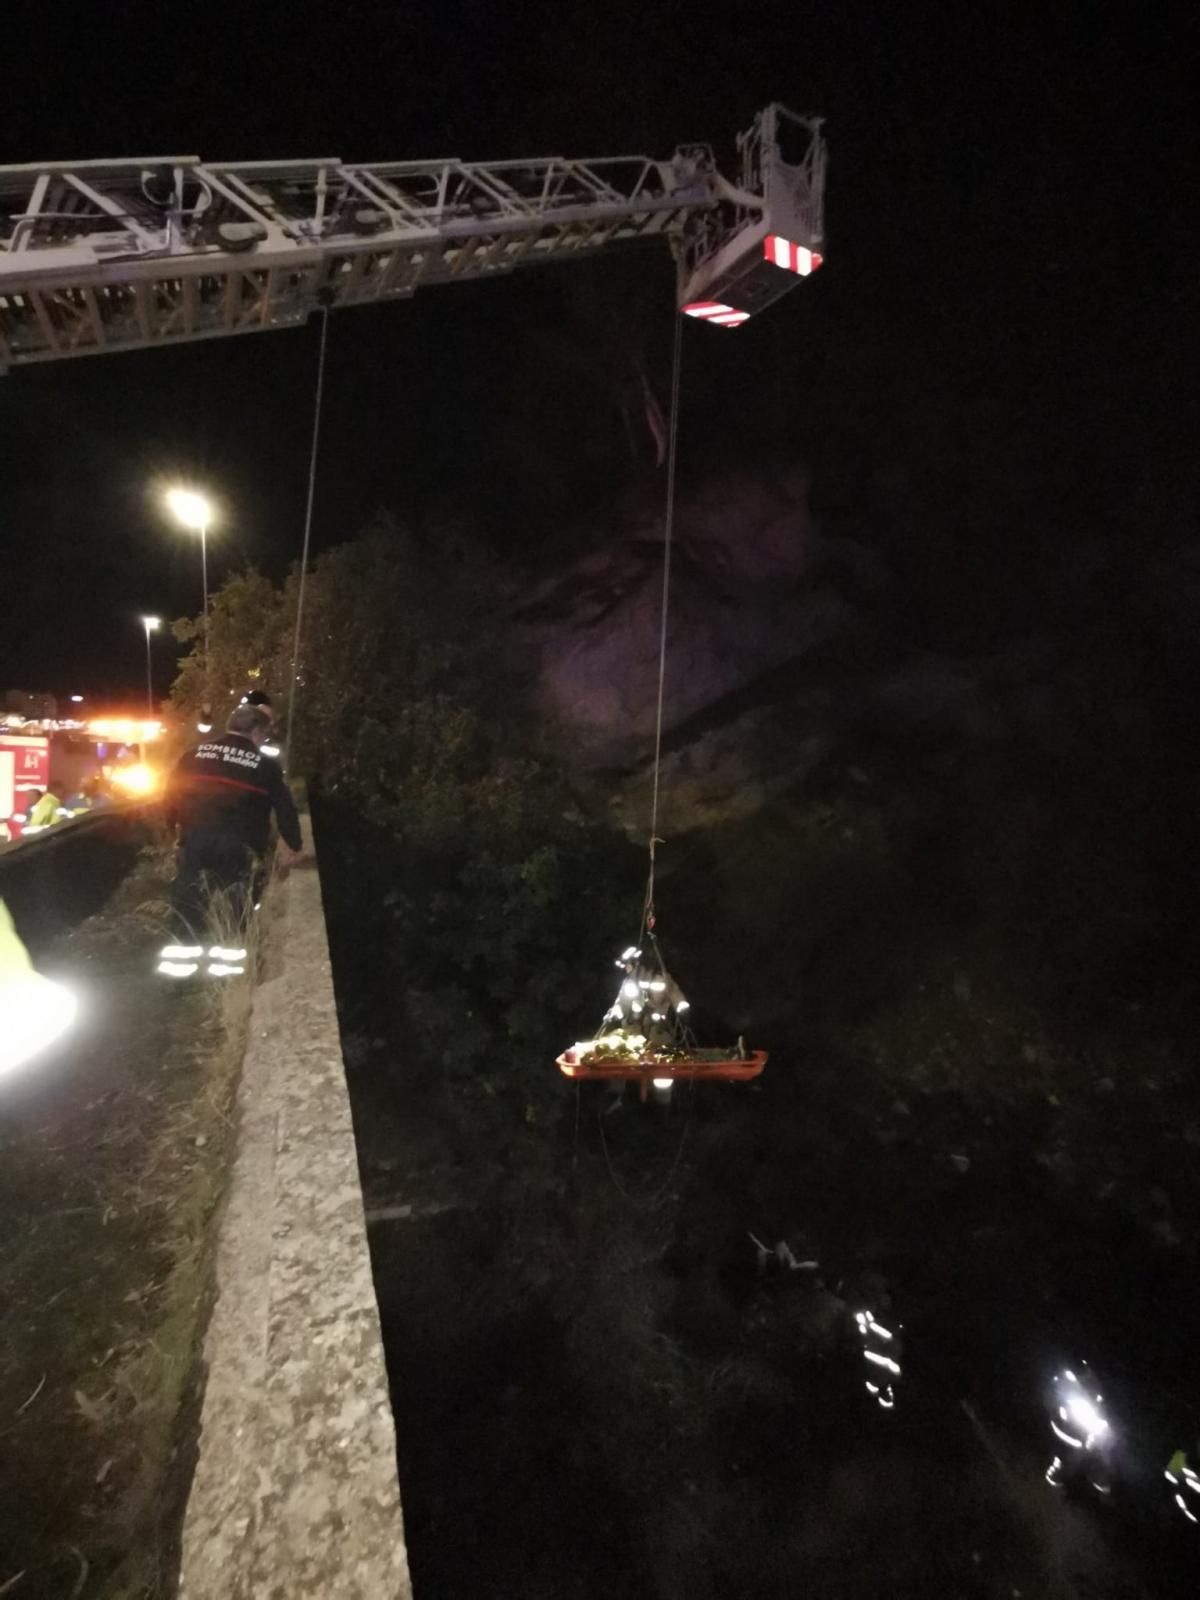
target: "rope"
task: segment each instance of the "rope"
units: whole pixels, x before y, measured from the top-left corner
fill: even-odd
[[[627,1190],[619,1179],[613,1166],[607,1143],[603,1110],[597,1112],[597,1124],[600,1134],[601,1145],[610,1179],[620,1196],[628,1203],[654,1206],[663,1197],[673,1180],[682,1158],[691,1124],[695,1095],[694,1083],[689,1098],[688,1108],[680,1138],[673,1160],[662,1183],[649,1195],[638,1195]]]
[[[572,1172],[576,1169],[578,1163],[581,1108],[581,1081],[576,1078],[575,1083],[576,1094],[575,1099],[575,1108],[574,1131],[572,1162]]]
[[[675,318],[675,334],[673,351],[664,527],[664,551],[652,799],[649,844],[649,872],[643,916],[643,933],[654,926],[654,893],[657,832],[660,787],[661,757],[673,528],[674,518],[683,317],[677,314]]]
[[[649,937],[661,968],[662,960],[654,931],[655,919],[654,904],[656,848],[660,841],[657,835],[661,771],[661,755],[669,613],[672,543],[674,522],[683,317],[676,314],[673,347],[664,526],[664,546],[652,795],[649,841],[649,870],[639,943]],[[678,1146],[665,1177],[655,1190],[647,1195],[634,1194],[625,1188],[614,1169],[607,1142],[603,1110],[596,1115],[601,1145],[610,1180],[625,1202],[654,1206],[665,1195],[681,1163],[689,1132],[696,1095],[693,1082]],[[576,1112],[575,1154],[577,1160],[579,1103],[577,1097]]]
[[[286,770],[291,746],[295,703],[298,696],[298,669],[305,589],[314,503],[320,427],[322,408],[329,313],[327,307],[322,307],[313,421],[309,463],[307,494],[296,616],[291,662],[291,676],[288,699],[288,711],[282,761]]]

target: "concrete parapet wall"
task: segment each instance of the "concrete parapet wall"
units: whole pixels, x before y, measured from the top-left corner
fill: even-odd
[[[315,871],[298,869],[274,887],[266,977],[255,993],[239,1100],[237,1151],[218,1244],[217,1299],[204,1347],[207,1370],[199,1455],[184,1528],[181,1594],[189,1600],[408,1600],[410,1589],[395,1457],[394,1433],[335,1007],[319,880]],[[307,848],[312,844],[309,818],[303,818]]]

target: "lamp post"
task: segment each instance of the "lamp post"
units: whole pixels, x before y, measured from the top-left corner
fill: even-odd
[[[200,534],[202,560],[204,673],[206,706],[202,724],[211,723],[211,688],[209,668],[209,615],[207,573],[207,531],[212,518],[212,508],[205,496],[193,490],[182,487],[173,487],[166,492],[166,505],[181,525]]]
[[[147,680],[147,717],[153,719],[153,693],[152,670],[151,633],[159,628],[161,624],[161,618],[150,616],[143,616],[141,620],[145,629]]]

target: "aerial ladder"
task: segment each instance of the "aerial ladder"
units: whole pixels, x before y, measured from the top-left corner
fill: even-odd
[[[820,266],[824,245],[823,200],[826,156],[820,121],[772,103],[737,141],[741,167],[735,183],[721,175],[708,145],[682,146],[665,162],[640,156],[579,160],[556,158],[472,163],[457,159],[353,164],[334,159],[209,164],[196,156],[0,165],[0,369],[106,352],[141,349],[303,325],[316,310],[409,298],[423,286],[498,277],[535,263],[582,259],[627,241],[668,240],[677,262],[679,310],[716,327],[737,328]]]

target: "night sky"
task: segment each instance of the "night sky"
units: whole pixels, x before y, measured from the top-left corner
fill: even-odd
[[[69,30],[58,7],[22,24],[19,74],[10,75],[0,133],[0,161],[182,153],[222,160],[333,155],[358,159],[670,153],[679,142],[709,141],[732,172],[733,137],[770,98],[826,116],[830,153],[827,264],[815,279],[737,334],[687,329],[683,476],[781,452],[808,456],[829,515],[880,516],[875,485],[906,483],[955,584],[971,590],[1008,560],[1011,593],[1048,547],[1180,538],[1194,523],[1194,127],[1188,96],[1196,39],[1147,8],[1111,32],[1099,5],[1050,8],[1036,23],[1013,27],[1006,7],[822,7],[764,1],[716,6],[417,3],[194,5],[162,0]],[[225,513],[212,545],[213,580],[247,560],[278,574],[299,551],[316,345],[310,329],[20,370],[0,380],[0,539],[5,600],[0,686],[137,696],[144,662],[138,614],[198,609],[198,552],[159,512],[153,486],[174,475],[212,485]],[[436,530],[461,518],[523,560],[637,478],[613,419],[612,384],[626,379],[622,350],[644,358],[661,393],[671,329],[672,268],[664,247],[486,284],[429,289],[403,305],[349,310],[332,318],[324,442],[315,523],[318,549],[354,534],[381,507]]]

